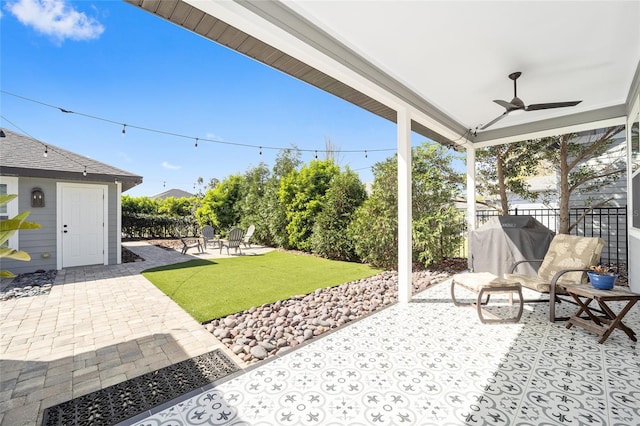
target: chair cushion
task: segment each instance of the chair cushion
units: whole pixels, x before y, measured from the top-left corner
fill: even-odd
[[[452,279],[456,283],[472,291],[477,292],[484,288],[500,288],[520,285],[517,281],[501,278],[491,273],[483,272],[477,273],[463,273],[454,275]]]
[[[564,269],[585,269],[598,263],[605,243],[602,239],[591,237],[582,237],[562,234],[558,234],[553,239],[538,271],[538,278],[549,283],[557,271]],[[558,283],[566,284],[587,283],[587,275],[583,272],[572,272],[564,275],[559,279]]]
[[[542,279],[536,276],[527,275],[523,274],[505,274],[504,276],[506,280],[520,282],[523,287],[543,293],[549,293],[550,289],[550,282]]]

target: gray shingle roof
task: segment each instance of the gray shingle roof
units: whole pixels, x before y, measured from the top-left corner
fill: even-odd
[[[150,197],[152,199],[165,199],[169,197],[180,198],[186,197],[187,198],[191,197],[195,194],[192,194],[186,191],[179,189],[172,189],[168,190]]]
[[[55,146],[5,129],[1,129],[4,135],[0,134],[0,175],[11,176],[23,176],[98,182],[113,182],[117,180],[122,183],[122,190],[125,191],[141,183],[142,177],[106,164]],[[43,156],[46,146],[47,148],[47,157]],[[82,176],[86,166],[87,176]]]

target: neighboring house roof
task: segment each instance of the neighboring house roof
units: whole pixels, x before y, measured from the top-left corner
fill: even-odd
[[[193,196],[195,194],[192,194],[186,191],[184,191],[180,189],[171,189],[156,195],[149,197],[152,199],[165,199],[171,197],[177,198],[181,198],[185,197],[188,198]]]
[[[113,182],[117,180],[122,183],[122,190],[125,191],[141,183],[142,177],[44,142],[4,129],[0,129],[0,174],[7,176],[19,176],[99,182]],[[47,149],[47,157],[43,155]],[[87,175],[83,175],[85,168]]]

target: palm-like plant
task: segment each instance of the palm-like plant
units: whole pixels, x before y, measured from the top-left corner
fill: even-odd
[[[10,237],[18,230],[33,229],[41,228],[39,224],[32,222],[27,222],[26,219],[30,213],[29,211],[25,211],[12,218],[0,220],[0,258],[6,258],[24,261],[30,261],[30,256],[27,252],[10,248],[6,244]],[[0,194],[0,205],[4,205],[17,197],[15,194]],[[14,274],[6,270],[0,270],[0,276],[2,278],[15,276]]]

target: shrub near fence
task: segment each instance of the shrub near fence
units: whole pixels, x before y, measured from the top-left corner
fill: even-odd
[[[601,238],[607,243],[602,254],[602,262],[621,264],[627,263],[628,244],[627,239],[627,206],[623,207],[606,207],[596,208],[590,211],[585,208],[571,208],[569,220],[572,224],[587,210],[585,217],[571,232],[572,235]],[[559,215],[559,209],[516,209],[510,211],[510,215],[525,215],[532,216],[552,231],[556,232]],[[481,210],[476,213],[476,227],[482,226],[490,217],[500,215],[496,210]]]
[[[125,238],[177,238],[183,236],[194,236],[199,234],[199,225],[194,217],[177,217],[165,215],[156,215],[138,214],[130,215],[122,214],[122,236]]]

